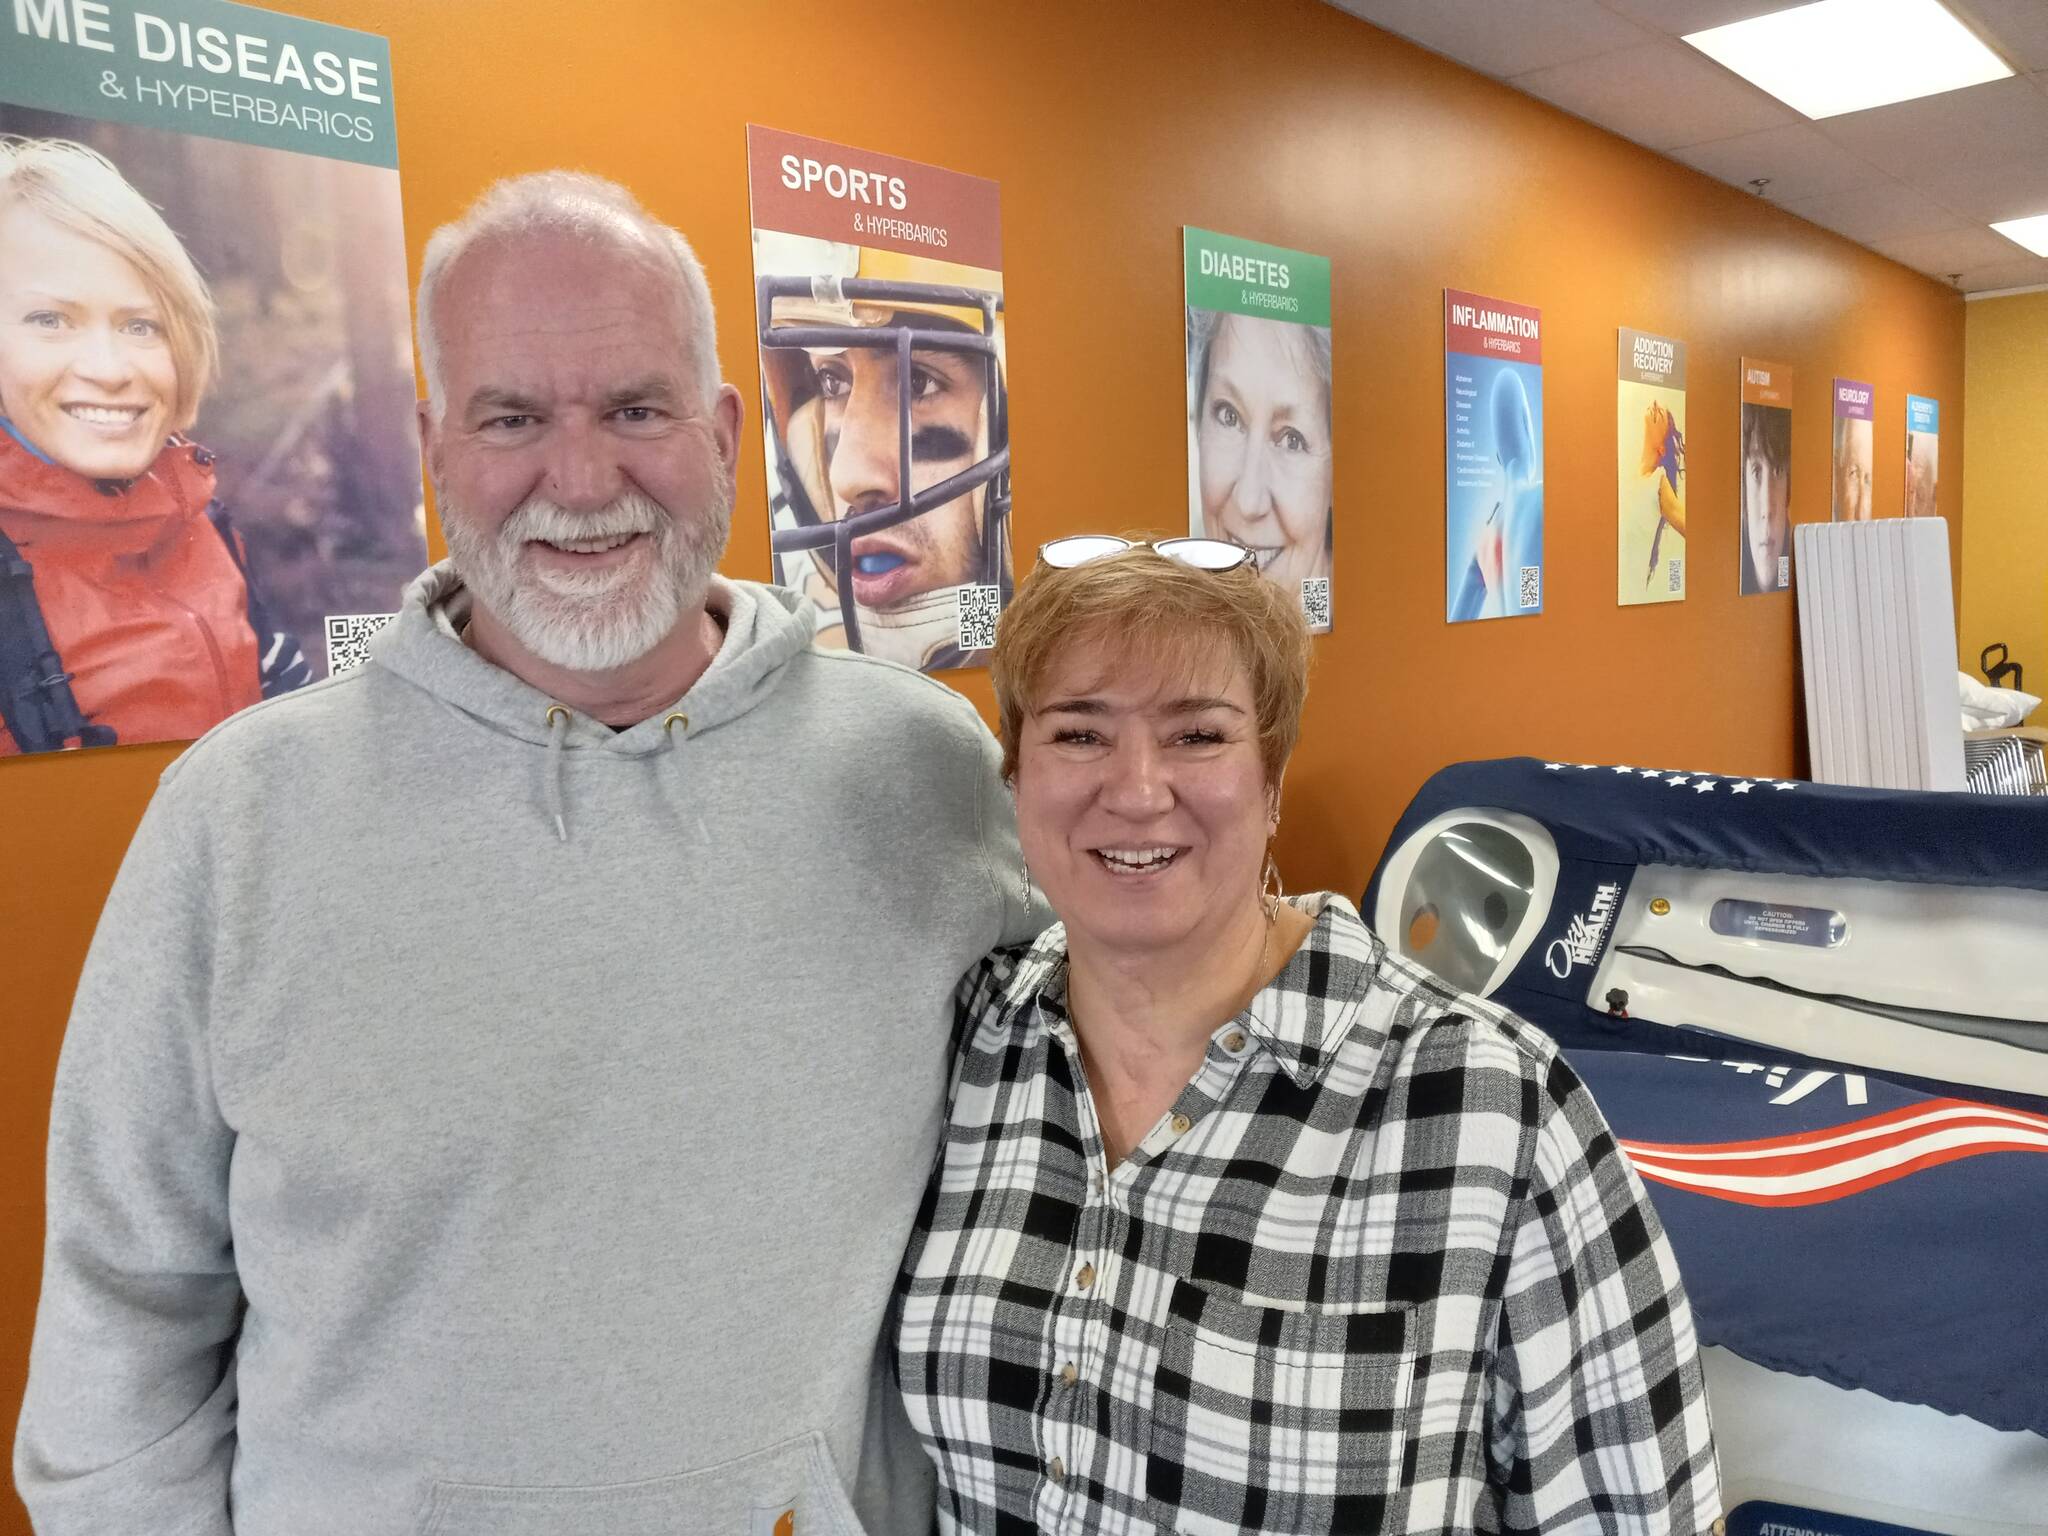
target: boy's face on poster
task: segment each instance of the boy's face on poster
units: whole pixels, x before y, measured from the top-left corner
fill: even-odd
[[[1197,425],[1200,489],[1206,534],[1239,542],[1254,552],[1262,574],[1293,591],[1303,579],[1326,575],[1332,484],[1328,389],[1317,370],[1301,326],[1233,315],[1220,318],[1212,343]]]
[[[0,209],[0,412],[41,452],[61,466],[92,479],[132,480],[148,469],[164,446],[178,390],[178,368],[167,338],[163,305],[135,266],[120,253],[17,202]]]
[[[970,468],[983,454],[987,364],[977,355],[930,349],[912,351],[908,383],[900,382],[898,356],[889,349],[856,347],[812,353],[825,416],[825,435],[835,519],[888,507],[903,495],[899,434],[899,399],[908,398],[911,416],[912,495]],[[977,489],[905,522],[855,540],[851,546],[853,598],[863,608],[886,609],[931,592],[979,581],[983,563],[980,509],[983,491]],[[916,323],[929,324],[927,317],[909,316]]]
[[[1744,549],[1748,564],[1751,590],[1771,591],[1778,587],[1779,558],[1785,551],[1788,534],[1789,476],[1773,468],[1762,449],[1752,444],[1744,454],[1742,492]]]

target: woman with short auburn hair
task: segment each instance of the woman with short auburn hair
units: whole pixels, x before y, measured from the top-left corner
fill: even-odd
[[[1585,1089],[1548,1040],[1514,1014],[1456,991],[1387,949],[1341,895],[1282,896],[1271,848],[1307,685],[1309,638],[1296,604],[1258,576],[1247,551],[1219,540],[1082,537],[1050,543],[1002,620],[993,664],[1002,739],[1026,860],[1060,921],[1030,947],[995,951],[963,979],[947,1129],[899,1280],[894,1336],[900,1393],[938,1471],[940,1528],[947,1532],[1429,1532],[1514,1529],[1698,1535],[1719,1516],[1719,1489],[1690,1312],[1655,1213]]]

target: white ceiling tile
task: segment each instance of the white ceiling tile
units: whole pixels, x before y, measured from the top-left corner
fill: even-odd
[[[1590,121],[1654,149],[1662,150],[1798,122],[1794,113],[1684,45],[1668,40],[1514,76],[1509,83]]]
[[[1781,206],[1795,215],[1866,244],[1965,228],[1965,221],[1916,188],[1890,179],[1875,185],[1809,199],[1786,200]]]
[[[1884,171],[1833,143],[1808,124],[1801,123],[1688,146],[1671,151],[1673,157],[1730,184],[1746,188],[1758,177],[1770,178],[1761,195],[1774,202],[1812,198],[1880,183],[1886,179]]]
[[[1786,8],[1789,0],[1604,0],[1610,8],[1644,24],[1677,37]]]
[[[2018,77],[1823,120],[1816,127],[1835,143],[1906,178],[1939,178],[1958,166],[1997,164],[2048,153],[2048,97],[2029,79]]]
[[[1969,293],[2048,285],[2048,258],[2023,256],[2020,260],[1982,265],[1966,271],[1961,286]]]
[[[1872,250],[1900,263],[1937,276],[2006,264],[2029,254],[2013,243],[1982,226],[1965,226],[1954,230],[1871,242]]]
[[[1343,10],[1477,70],[1498,78],[1643,44],[1651,34],[1594,0],[1518,0],[1508,18],[1499,0],[1334,0]]]
[[[1912,184],[1967,221],[1985,224],[2048,212],[2048,154],[2010,163],[1952,165],[1941,174],[1917,177]]]
[[[2015,67],[2027,71],[2048,70],[2048,7],[2039,0],[1945,0],[1953,10]]]

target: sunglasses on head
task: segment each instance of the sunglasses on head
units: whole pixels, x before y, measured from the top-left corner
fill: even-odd
[[[1039,547],[1039,561],[1053,569],[1068,569],[1134,548],[1149,548],[1159,555],[1194,568],[1217,573],[1230,572],[1254,561],[1253,551],[1232,541],[1206,537],[1178,537],[1155,541],[1136,541],[1105,534],[1082,534],[1055,539]]]

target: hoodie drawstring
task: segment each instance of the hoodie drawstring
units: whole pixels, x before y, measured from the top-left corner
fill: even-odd
[[[570,712],[564,705],[550,704],[545,717],[550,730],[547,775],[548,804],[560,841],[567,842],[562,785],[563,746],[569,726]]]

